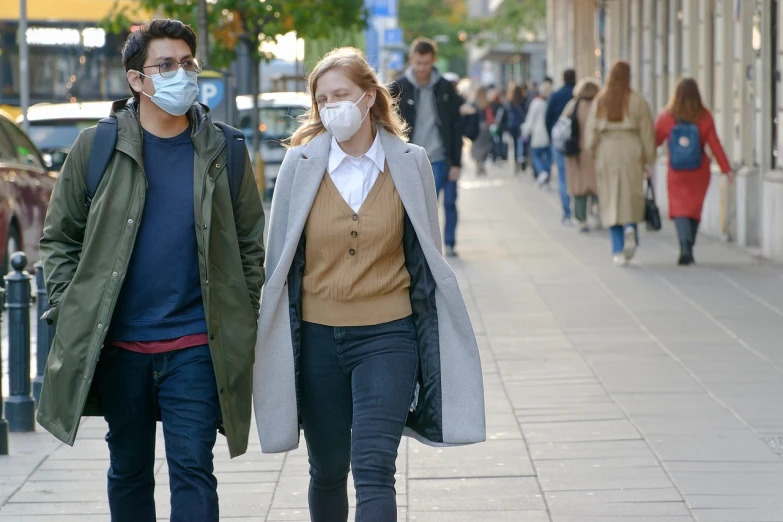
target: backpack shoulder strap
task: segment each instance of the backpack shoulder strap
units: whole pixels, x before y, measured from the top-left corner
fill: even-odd
[[[102,119],[98,122],[88,162],[86,180],[86,193],[85,197],[87,207],[89,207],[114,152],[118,134],[117,121],[115,117],[107,117]]]
[[[221,122],[214,122],[217,127],[223,132],[226,140],[227,154],[226,166],[232,203],[235,205],[244,173],[245,167],[246,146],[244,134],[240,130]]]

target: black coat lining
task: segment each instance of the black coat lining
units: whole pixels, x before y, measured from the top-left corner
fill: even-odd
[[[436,284],[411,221],[406,213],[404,221],[404,233],[403,242],[406,266],[411,278],[410,295],[414,322],[417,332],[420,359],[418,380],[419,388],[418,401],[414,410],[407,418],[406,425],[428,440],[434,442],[443,442],[443,437],[440,350],[437,309],[435,296]],[[301,427],[301,411],[299,397],[299,361],[301,350],[302,292],[305,264],[305,235],[303,232],[287,277],[290,321],[294,360],[298,418]]]

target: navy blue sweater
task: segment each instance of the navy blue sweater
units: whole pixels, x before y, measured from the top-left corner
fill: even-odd
[[[108,333],[107,341],[162,341],[207,332],[200,282],[199,262],[194,209],[194,150],[189,129],[174,138],[159,138],[144,131],[143,156],[147,182],[146,200],[134,248]]]
[[[545,119],[547,130],[550,136],[553,128],[557,122],[569,101],[573,98],[573,93],[574,85],[570,85],[566,84],[551,95],[546,109]]]

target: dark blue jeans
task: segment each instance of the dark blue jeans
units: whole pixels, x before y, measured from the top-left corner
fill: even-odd
[[[434,161],[432,165],[438,199],[442,191],[444,194],[445,220],[444,242],[447,246],[454,247],[456,243],[456,229],[458,218],[458,213],[456,204],[458,192],[458,182],[448,180],[449,174],[449,167],[447,161]]]
[[[397,451],[413,397],[418,369],[418,350],[415,327],[409,318],[374,326],[352,327],[330,327],[303,322],[301,327],[300,394],[302,421],[309,454],[310,470],[309,507],[312,522],[344,522],[348,521],[347,475],[352,468],[357,497],[356,522],[397,522],[395,479]]]
[[[551,175],[552,160],[550,147],[542,147],[538,148],[532,148],[532,159],[534,171],[536,175],[540,174],[541,172],[545,172],[549,175]]]
[[[561,206],[564,219],[571,219],[571,200],[568,191],[566,173],[565,158],[564,154],[559,151],[552,144],[551,149],[551,153],[558,170],[559,189],[559,193],[561,201]]]
[[[162,421],[171,492],[171,521],[217,522],[219,517],[217,490],[217,481],[213,474],[213,453],[220,411],[216,382],[209,346],[201,346],[162,354],[148,355],[113,347],[103,349],[97,368],[98,385],[104,415],[109,427],[106,437],[110,451],[110,467],[108,473],[108,493],[112,522],[154,522],[156,518],[154,498],[154,475],[156,424],[159,412]]]
[[[625,244],[625,230],[628,226],[633,229],[636,243],[638,246],[639,242],[638,227],[635,223],[624,225],[614,225],[609,228],[612,248],[612,253],[616,255],[624,251]]]

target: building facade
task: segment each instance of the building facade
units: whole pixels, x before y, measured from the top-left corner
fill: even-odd
[[[546,76],[547,64],[546,24],[542,22],[536,30],[528,31],[521,31],[522,43],[500,42],[484,45],[468,44],[468,64],[469,76],[474,83],[487,85],[493,84],[503,88],[510,82],[520,83],[533,81],[540,82]],[[472,18],[481,18],[491,16],[502,6],[503,2],[513,2],[518,0],[468,0],[468,16]]]
[[[120,53],[123,44],[132,27],[125,28],[118,34],[110,34],[100,27],[101,20],[109,14],[115,4],[114,0],[40,0],[27,3],[28,30],[25,36],[29,51],[30,103],[64,101],[114,99],[127,95],[128,89]],[[20,102],[19,51],[19,1],[0,2],[0,106],[16,107]],[[121,0],[117,5],[120,9],[127,8],[126,14],[144,19],[149,16],[138,10],[136,3],[129,0]]]
[[[783,38],[778,29],[783,21],[783,0],[548,0],[548,59],[550,74],[557,78],[562,68],[575,67],[578,76],[603,77],[613,61],[621,59],[631,63],[633,87],[643,94],[656,114],[665,106],[679,78],[692,77],[698,81],[705,103],[713,113],[719,136],[737,175],[737,182],[730,186],[716,169],[704,209],[702,224],[704,232],[734,241],[741,246],[756,249],[764,256],[783,262],[783,93],[780,88],[780,68],[783,63]],[[662,146],[656,171],[655,181],[662,211],[666,213],[666,156]]]

